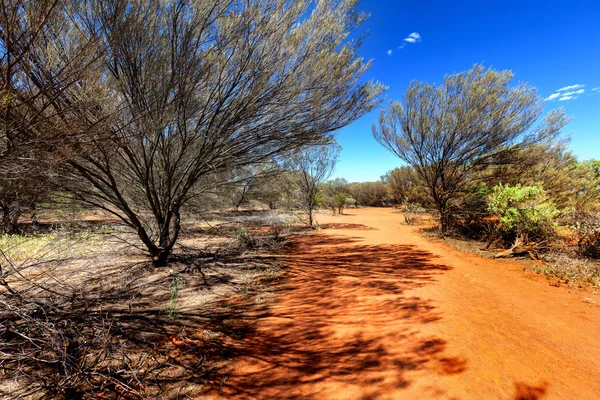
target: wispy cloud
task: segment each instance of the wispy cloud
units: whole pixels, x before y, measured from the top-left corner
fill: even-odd
[[[568,91],[576,89],[579,89],[584,87],[587,85],[580,84],[576,84],[574,85],[568,86],[558,89],[557,92],[561,92]]]
[[[563,96],[574,95],[574,94],[577,95],[582,94],[586,91],[584,89],[580,89],[575,91],[567,92],[562,93]]]
[[[595,87],[597,88],[592,88],[592,91],[599,92],[600,92],[600,87]]]
[[[394,53],[393,52],[391,49],[387,51],[387,55],[390,56]]]
[[[546,99],[548,100],[552,100],[562,95],[559,93],[555,93],[551,95]]]
[[[413,32],[406,37],[404,38],[402,43],[398,48],[398,49],[402,49],[408,44],[414,44],[420,42],[422,38],[420,34],[417,32]]]
[[[560,101],[564,101],[577,99],[579,95],[584,94],[585,90],[586,89],[582,89],[587,85],[581,84],[575,84],[558,89],[552,94],[546,98],[546,101],[551,101],[557,99]]]

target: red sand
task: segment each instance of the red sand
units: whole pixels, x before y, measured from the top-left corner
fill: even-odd
[[[527,275],[517,262],[493,261],[461,253],[442,243],[435,243],[421,237],[414,228],[399,224],[403,217],[391,209],[357,209],[341,217],[319,216],[318,221],[327,227],[313,235],[295,239],[288,262],[290,268],[272,311],[258,322],[258,331],[244,339],[235,367],[220,391],[211,393],[210,398],[269,399],[558,399],[600,399],[600,307],[582,301],[587,297],[600,304],[600,296],[551,286],[544,280]]]

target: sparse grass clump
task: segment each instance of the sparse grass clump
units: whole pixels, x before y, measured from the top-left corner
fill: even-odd
[[[563,254],[548,254],[543,257],[543,264],[535,266],[533,269],[536,273],[543,275],[548,278],[555,278],[566,284],[570,287],[577,288],[585,288],[600,289],[600,263],[594,262],[584,259],[579,259]]]
[[[175,275],[172,280],[170,286],[171,289],[168,310],[168,314],[169,318],[174,319],[178,318],[180,315],[177,305],[177,299],[179,291],[185,286],[186,282],[185,278],[181,275]]]
[[[67,250],[71,256],[75,255],[80,256],[94,251],[101,246],[104,241],[103,235],[110,233],[113,231],[110,227],[103,226],[93,230],[80,232],[56,231],[45,233],[30,233],[19,235],[0,235],[0,250],[5,253],[6,257],[14,261],[20,261],[48,255],[54,253],[56,256],[60,252]]]
[[[408,225],[417,225],[422,223],[423,217],[427,211],[427,210],[417,203],[409,203],[403,206],[403,210],[404,222]]]
[[[7,257],[13,260],[19,261],[27,258],[39,253],[49,246],[48,245],[57,240],[57,234],[27,235],[9,235],[5,234],[0,236],[0,247]]]

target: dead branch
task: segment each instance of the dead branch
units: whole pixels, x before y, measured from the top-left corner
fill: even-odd
[[[545,241],[541,241],[533,243],[528,243],[526,237],[522,235],[518,235],[515,241],[512,246],[508,249],[500,252],[495,255],[494,258],[516,257],[517,256],[528,255],[531,259],[535,260],[539,259],[539,251],[543,249],[546,243]]]

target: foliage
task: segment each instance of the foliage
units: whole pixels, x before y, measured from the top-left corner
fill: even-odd
[[[600,258],[600,215],[597,213],[582,213],[580,212],[570,216],[570,222],[568,225],[574,233],[578,248],[579,255],[589,258]]]
[[[356,201],[355,199],[351,197],[347,197],[345,200],[345,207],[355,207],[357,202]]]
[[[555,226],[554,218],[560,213],[553,204],[548,201],[544,190],[538,186],[527,186],[523,187],[519,184],[514,186],[504,185],[501,184],[494,187],[489,197],[489,211],[499,218],[499,223],[498,228],[500,232],[509,237],[514,238],[520,236],[524,236],[530,239],[535,238],[547,238],[553,233]]]
[[[424,204],[429,201],[427,188],[420,179],[413,168],[409,166],[403,166],[387,172],[383,177],[382,175],[381,180],[389,185],[390,193],[395,204],[419,203]]]
[[[313,227],[313,213],[317,206],[325,200],[319,192],[319,187],[330,177],[337,162],[341,148],[336,142],[328,145],[310,147],[294,155],[290,161],[291,168],[297,173],[297,184],[301,189],[301,203],[308,216],[308,226]]]
[[[226,183],[221,187],[217,188],[217,192],[222,196],[228,198],[232,206],[238,211],[242,205],[248,205],[253,199],[265,201],[270,209],[274,209],[280,197],[280,193],[278,191],[277,176],[280,172],[278,163],[263,163],[233,169],[230,173]]]
[[[348,193],[355,199],[358,205],[363,206],[379,207],[387,205],[391,203],[391,199],[389,185],[380,181],[371,182],[351,183],[347,188]]]
[[[516,151],[557,136],[568,121],[562,110],[551,112],[538,127],[532,127],[541,114],[544,103],[534,88],[524,84],[514,87],[510,85],[513,75],[511,71],[486,70],[482,65],[475,65],[470,71],[446,76],[443,84],[438,86],[417,82],[411,83],[403,98],[403,103],[393,102],[380,114],[378,125],[373,125],[373,135],[378,142],[412,167],[429,190],[429,195],[440,215],[440,233],[444,234],[448,217],[452,210],[452,204],[464,188],[492,166],[512,163]]]
[[[0,20],[5,49],[34,49],[27,54],[0,54],[8,66],[5,72],[16,71],[15,87],[27,89],[30,100],[22,107],[9,107],[11,121],[14,116],[16,129],[9,136],[32,137],[44,131],[44,161],[54,153],[66,158],[54,176],[60,186],[77,195],[79,199],[115,215],[136,232],[157,265],[165,263],[180,234],[182,210],[192,201],[222,185],[231,171],[271,160],[329,140],[331,134],[374,108],[384,88],[377,83],[359,81],[370,65],[357,54],[358,41],[352,42],[347,37],[366,17],[355,10],[355,0],[281,2],[273,0],[219,2],[131,0],[70,1],[60,2],[16,2],[16,18],[11,17],[12,8]],[[64,140],[54,142],[54,134]],[[31,122],[30,115],[41,120]],[[25,142],[14,143],[23,148]]]
[[[170,286],[171,289],[169,297],[168,314],[169,318],[173,319],[177,319],[180,315],[177,304],[177,298],[180,290],[184,288],[186,283],[185,278],[181,275],[177,275],[173,277]]]
[[[320,186],[320,197],[322,201],[320,205],[328,207],[332,209],[333,213],[335,213],[337,208],[338,214],[343,214],[343,208],[347,205],[346,201],[352,197],[348,193],[348,189],[350,185],[347,180],[340,178],[336,178],[326,182]]]
[[[346,202],[350,197],[349,195],[343,192],[337,191],[339,192],[336,192],[333,198],[334,201],[333,204],[338,210],[338,214],[343,214],[343,209],[346,204]]]
[[[62,1],[29,0],[25,1],[3,1],[0,17],[0,113],[2,121],[0,132],[0,195],[1,231],[11,234],[19,231],[18,218],[27,211],[35,214],[36,203],[47,199],[52,188],[51,180],[61,180],[56,173],[57,166],[64,162],[66,147],[82,134],[76,123],[76,115],[85,103],[79,95],[78,81],[92,70],[90,66],[96,56],[96,45],[91,37],[74,35],[73,25],[68,16],[72,2]],[[71,93],[64,102],[66,91]]]
[[[458,198],[453,205],[452,214],[448,219],[448,223],[455,232],[463,236],[479,239],[485,236],[490,236],[495,227],[494,219],[491,216],[488,206],[488,198],[491,192],[490,188],[483,182],[477,182],[465,187]]]
[[[576,158],[568,149],[566,140],[546,140],[515,152],[513,164],[496,167],[481,178],[491,187],[501,182],[513,185],[519,183],[526,186],[541,184],[549,197],[559,209],[573,209],[584,212],[596,210],[600,203],[600,180],[597,179],[592,162],[588,161],[579,162]]]

